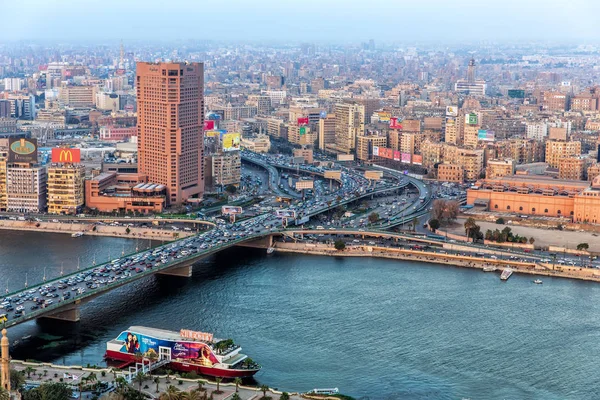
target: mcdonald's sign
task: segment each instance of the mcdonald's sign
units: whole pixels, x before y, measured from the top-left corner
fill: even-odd
[[[52,148],[52,163],[80,163],[80,149],[72,148]]]

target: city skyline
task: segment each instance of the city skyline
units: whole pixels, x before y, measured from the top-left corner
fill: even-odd
[[[552,40],[564,41],[577,40],[596,43],[600,30],[593,18],[600,12],[600,4],[587,0],[577,0],[561,5],[535,0],[520,2],[514,0],[493,4],[483,4],[475,1],[447,2],[436,0],[414,3],[397,3],[381,0],[366,2],[330,0],[326,2],[307,0],[300,6],[265,0],[249,3],[238,0],[229,2],[226,14],[209,5],[190,2],[178,3],[178,7],[169,9],[156,0],[121,3],[114,0],[77,2],[72,0],[48,1],[31,0],[21,3],[16,2],[4,4],[5,15],[27,15],[27,24],[19,17],[4,20],[4,41],[26,40],[87,41],[128,39],[135,40],[176,40],[180,39],[207,40],[281,41],[297,40],[346,42],[373,39],[380,41],[434,41],[444,43],[479,40],[503,41]],[[68,24],[56,23],[62,19],[69,20]]]

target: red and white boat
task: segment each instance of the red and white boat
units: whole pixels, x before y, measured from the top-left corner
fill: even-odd
[[[213,334],[187,330],[183,330],[179,332],[138,326],[133,326],[122,332],[117,338],[107,342],[107,347],[105,358],[109,359],[132,362],[141,357],[147,357],[154,352],[156,361],[169,360],[169,369],[185,372],[194,372],[203,375],[225,378],[250,377],[260,370],[260,366],[252,361],[245,355],[240,353],[241,347],[234,344],[232,340],[221,340],[213,338]]]

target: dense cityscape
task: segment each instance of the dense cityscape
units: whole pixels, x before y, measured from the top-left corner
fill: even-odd
[[[0,400],[133,399],[189,400],[501,398],[594,399],[593,385],[580,372],[594,363],[595,316],[600,264],[600,49],[587,41],[438,44],[365,38],[359,42],[216,40],[137,41],[126,37],[119,41],[0,41],[0,289],[1,359]],[[573,342],[561,352],[548,349],[554,340]],[[520,314],[513,320],[499,320],[496,314]],[[356,338],[362,351],[343,346]],[[533,373],[556,362],[556,371]]]

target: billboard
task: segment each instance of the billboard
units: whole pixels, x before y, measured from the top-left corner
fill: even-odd
[[[38,156],[37,139],[11,138],[10,137],[9,142],[8,163],[36,163],[38,160]]]
[[[207,344],[199,341],[171,340],[162,339],[139,333],[132,331],[123,331],[116,339],[124,343],[119,351],[123,353],[135,354],[140,353],[145,357],[152,355],[160,355],[160,347],[162,347],[170,349],[172,360],[182,362],[211,366],[219,362],[215,355]]]
[[[374,156],[379,156],[379,150],[380,150],[379,146],[373,146],[373,148],[372,152]]]
[[[306,134],[306,127],[302,126],[299,129],[299,135],[301,135],[301,136],[305,134]]]
[[[367,170],[366,172],[365,170],[364,176],[366,179],[373,180],[379,180],[381,179],[383,175],[383,171],[375,170]]]
[[[401,161],[402,163],[406,163],[410,164],[411,162],[411,154],[409,153],[402,153],[401,156]]]
[[[240,150],[240,145],[241,137],[240,133],[226,133],[221,136],[222,146],[223,151],[226,152]]]
[[[352,154],[338,154],[337,157],[337,161],[353,161],[354,159],[354,155]]]
[[[489,131],[480,129],[479,131],[478,129],[478,140],[483,141],[494,141],[495,139],[495,135],[494,131]]]
[[[222,210],[221,211],[222,215],[237,215],[242,214],[243,210],[242,207],[234,206],[222,206]]]
[[[392,118],[390,118],[390,125],[389,125],[391,129],[402,129],[402,125],[399,124],[398,119],[399,118],[394,117]]]
[[[509,98],[517,98],[521,99],[525,98],[525,92],[524,90],[516,89],[509,89],[507,93]]]
[[[314,181],[312,180],[298,180],[295,185],[295,189],[297,190],[314,189]]]
[[[52,163],[80,163],[80,149],[72,148],[53,148],[51,153],[51,157]]]
[[[379,121],[382,122],[389,122],[391,117],[391,113],[387,112],[384,112],[380,111],[379,113],[378,111]]]
[[[380,147],[379,150],[379,156],[384,158],[391,159],[393,158],[393,150],[388,148],[384,148]]]
[[[458,108],[454,106],[447,106],[446,109],[446,116],[455,117],[458,115]]]
[[[204,129],[206,131],[210,130],[214,130],[215,127],[214,120],[206,120],[205,119],[203,127],[204,126],[203,130]]]
[[[478,123],[478,115],[475,113],[465,114],[465,123],[471,125],[477,125]]]
[[[324,174],[324,178],[329,179],[340,180],[341,178],[341,171],[325,171]]]
[[[298,126],[302,126],[310,124],[309,123],[309,118],[307,117],[300,117],[302,118],[298,118],[297,121]]]
[[[420,155],[414,154],[412,157],[412,163],[416,165],[422,165],[423,159],[422,155]]]
[[[207,130],[209,131],[205,131],[205,136],[208,137],[219,137],[228,132],[225,130]]]
[[[320,114],[320,118],[323,119],[327,118],[327,111],[321,111]]]
[[[396,161],[400,161],[401,159],[401,155],[400,151],[396,150],[394,150],[393,153],[393,160]]]
[[[284,209],[282,210],[276,210],[275,215],[280,218],[291,218],[296,219],[296,210]]]

